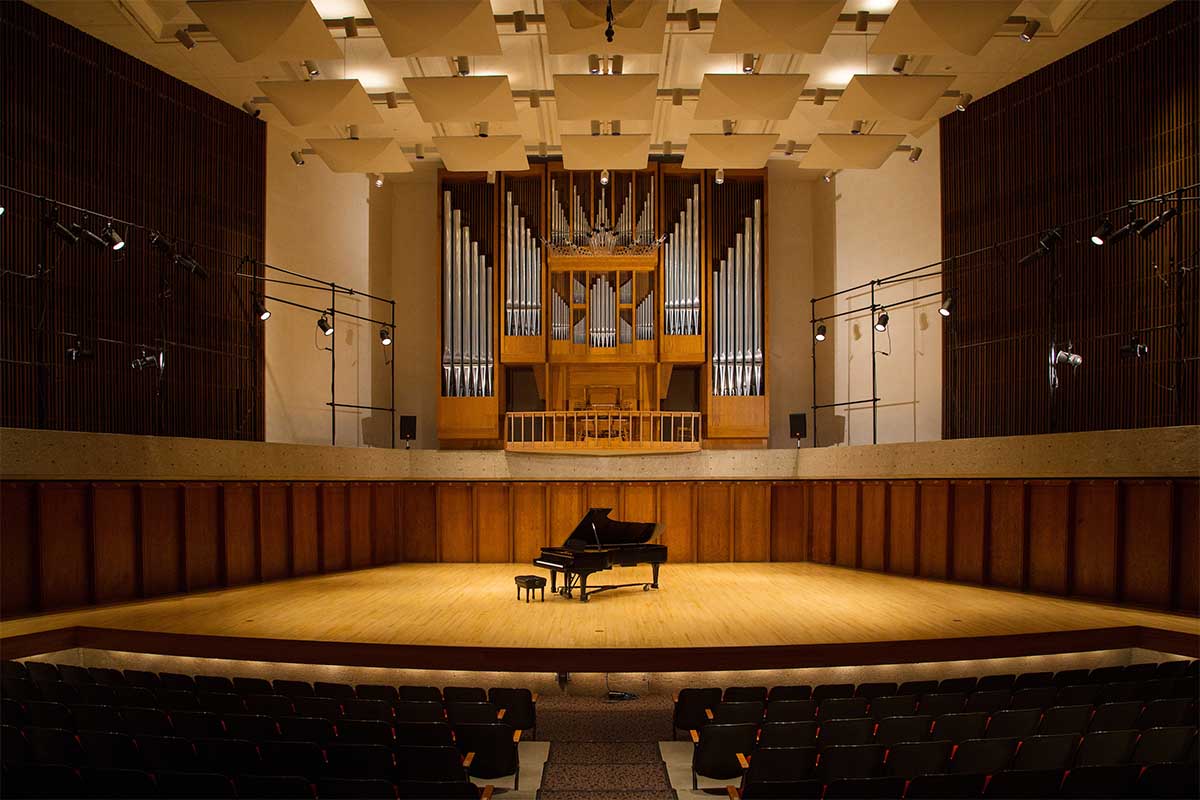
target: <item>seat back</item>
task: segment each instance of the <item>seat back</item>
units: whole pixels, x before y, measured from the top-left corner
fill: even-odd
[[[822,750],[818,762],[818,776],[827,783],[841,778],[861,778],[876,777],[882,773],[885,751],[884,745],[874,744],[832,746]]]
[[[958,773],[985,774],[989,775],[1004,769],[1010,764],[1019,742],[1013,738],[994,738],[992,739],[969,739],[958,744],[951,762],[951,772]]]
[[[781,685],[770,688],[768,695],[768,702],[795,700],[810,700],[812,692],[812,687],[807,685]]]
[[[488,778],[502,777],[516,773],[518,766],[518,750],[513,738],[514,732],[512,727],[502,723],[493,722],[489,723],[472,723],[460,725],[455,728],[456,745],[461,753],[474,752],[475,756],[470,767],[470,773],[473,777]]]
[[[768,720],[761,727],[759,742],[759,747],[804,747],[814,745],[818,729],[818,725],[814,720],[778,722]]]
[[[1078,734],[1069,733],[1067,734],[1041,735],[1031,736],[1023,740],[1012,765],[1014,770],[1027,770],[1065,769],[1070,766],[1081,738]]]
[[[878,720],[888,717],[898,717],[911,716],[916,713],[917,699],[915,695],[889,695],[871,699],[869,711],[871,716]]]
[[[814,687],[812,697],[815,700],[819,703],[826,700],[834,698],[849,698],[854,696],[855,684],[843,683],[840,684],[825,684]]]
[[[773,700],[766,705],[765,719],[770,722],[809,721],[815,719],[817,706],[814,700]]]
[[[763,701],[723,701],[713,709],[713,722],[722,723],[752,723],[756,725],[761,724],[765,707]]]
[[[463,757],[455,747],[423,747],[406,746],[396,748],[396,777],[405,780],[455,781],[469,780],[468,772],[462,762]]]
[[[859,718],[868,716],[869,700],[864,697],[832,697],[819,701],[817,715],[819,720],[823,721],[836,719]]]
[[[489,701],[505,711],[504,721],[518,729],[524,730],[536,727],[536,706],[531,690],[523,688],[511,688],[500,687],[490,689],[488,695]]]
[[[456,726],[466,723],[489,723],[497,721],[499,710],[494,704],[484,701],[455,701],[446,703],[446,713],[451,725]]]
[[[987,738],[1003,738],[1016,737],[1022,739],[1033,735],[1036,731],[1042,717],[1040,709],[1029,709],[1007,710],[997,712],[992,715],[987,725],[986,734]]]
[[[395,768],[395,761],[391,750],[383,745],[334,743],[326,746],[325,750],[330,774],[339,777],[390,778]]]
[[[891,746],[887,755],[886,770],[888,775],[911,779],[918,775],[942,773],[946,771],[953,747],[952,743],[948,741],[903,742]]]
[[[928,774],[917,776],[910,782],[905,796],[906,800],[927,800],[933,798],[972,798],[981,796],[986,776],[973,774]]]
[[[191,741],[182,737],[168,736],[139,736],[135,739],[141,759],[145,767],[152,772],[169,771],[185,772],[198,770],[200,763],[198,757]]]
[[[1110,731],[1091,733],[1085,736],[1076,753],[1075,766],[1108,766],[1125,764],[1129,762],[1136,745],[1138,733],[1132,729],[1123,731]]]
[[[111,668],[95,667],[89,667],[88,671],[95,683],[107,685],[126,685],[127,681],[123,673],[119,670]]]
[[[870,682],[857,685],[855,692],[855,696],[868,698],[872,700],[878,697],[895,695],[898,688],[898,684],[894,682]]]
[[[750,723],[712,723],[701,729],[698,743],[693,751],[692,768],[697,775],[717,779],[730,779],[741,775],[741,768],[736,754],[749,755],[756,747],[757,725]]]
[[[714,708],[721,703],[721,690],[717,688],[685,688],[680,691],[674,706],[673,717],[674,729],[698,729],[703,727],[709,722],[704,710]]]
[[[395,744],[392,728],[388,723],[376,720],[353,720],[347,719],[339,722],[337,726],[338,742],[361,744],[376,744],[391,747]]]
[[[969,739],[983,738],[988,720],[988,714],[984,712],[963,712],[939,715],[935,720],[932,734],[935,739],[943,739],[952,741],[956,743]]]
[[[261,764],[260,769],[264,774],[281,775],[300,775],[312,780],[323,774],[325,767],[325,757],[321,746],[315,742],[278,740],[259,742]]]
[[[453,746],[455,741],[450,724],[444,722],[398,722],[394,727],[395,736],[397,745],[437,746],[448,745]]]
[[[927,715],[912,715],[906,716],[886,717],[880,720],[875,735],[875,741],[887,747],[891,747],[902,742],[917,742],[929,740],[933,718]]]
[[[863,800],[869,798],[878,798],[884,800],[899,800],[903,795],[906,784],[905,780],[901,778],[885,777],[853,778],[836,780],[830,783],[823,796],[827,800],[835,800],[844,799]]]
[[[462,702],[487,702],[487,695],[484,689],[479,687],[448,686],[443,688],[442,692],[442,696],[445,703]]]
[[[399,694],[396,687],[388,685],[372,684],[360,684],[355,687],[356,696],[363,699],[370,699],[381,700],[393,705],[399,701]]]
[[[1008,769],[994,774],[988,782],[983,796],[990,798],[1044,798],[1057,796],[1064,774],[1062,769],[1022,770]]]
[[[818,747],[824,749],[831,746],[846,745],[869,744],[874,740],[875,721],[868,717],[858,718],[834,719],[821,723],[818,733]]]
[[[786,781],[806,779],[812,775],[815,767],[817,751],[814,747],[760,747],[749,755],[750,766],[745,776],[746,782],[769,781]]]
[[[1138,741],[1131,758],[1131,762],[1137,764],[1166,763],[1182,762],[1187,759],[1194,746],[1196,737],[1196,728],[1180,726],[1178,727],[1157,727],[1144,731]]]
[[[756,702],[761,704],[767,702],[768,690],[766,686],[733,686],[725,689],[722,698],[723,702]]]

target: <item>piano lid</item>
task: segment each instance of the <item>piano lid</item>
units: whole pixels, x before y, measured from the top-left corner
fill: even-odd
[[[651,522],[633,522],[617,521],[609,519],[612,508],[591,508],[561,546],[571,549],[595,549],[631,545],[644,544],[656,539],[658,535],[658,524]]]

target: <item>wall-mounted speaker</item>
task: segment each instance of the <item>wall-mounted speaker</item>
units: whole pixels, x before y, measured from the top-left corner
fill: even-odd
[[[416,439],[416,416],[400,415],[398,433],[400,439],[406,441],[411,441]]]
[[[806,438],[807,434],[807,421],[805,413],[794,413],[789,415],[790,429],[790,437],[794,439],[799,440]]]

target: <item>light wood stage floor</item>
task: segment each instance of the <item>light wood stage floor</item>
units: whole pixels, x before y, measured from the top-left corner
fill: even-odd
[[[545,603],[517,601],[513,575],[532,571],[527,564],[406,564],[99,608],[0,621],[0,643],[7,658],[78,647],[174,655],[390,667],[591,672],[809,667],[1022,656],[1140,646],[1195,657],[1200,647],[1200,620],[1191,617],[803,563],[664,564],[660,590],[622,589],[594,596],[587,604],[547,594]],[[649,567],[613,570],[592,583],[649,580]]]

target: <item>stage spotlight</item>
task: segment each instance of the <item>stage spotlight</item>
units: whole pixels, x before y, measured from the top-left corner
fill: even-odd
[[[425,158],[424,144],[419,142],[414,144],[414,153],[416,160],[424,160]]]
[[[377,188],[382,188],[384,184],[384,178],[382,174],[375,173],[373,177],[374,186]]]
[[[686,10],[687,30],[693,32],[699,30],[701,26],[700,16],[698,8],[690,8]]]
[[[303,166],[305,162],[303,155],[300,151],[291,151],[291,157],[293,161],[296,166]]]
[[[1153,218],[1143,226],[1141,228],[1138,233],[1143,239],[1147,239],[1163,225],[1177,215],[1178,211],[1177,206],[1169,206],[1157,216]]]
[[[953,304],[953,294],[946,294],[938,308],[938,312],[942,317],[947,318],[951,316]]]
[[[1052,366],[1063,364],[1069,365],[1073,368],[1077,368],[1082,365],[1083,358],[1072,351],[1073,347],[1069,342],[1066,349],[1052,349],[1050,362]]]
[[[155,367],[161,368],[161,354],[157,356],[142,348],[138,357],[134,358],[131,363],[131,368],[138,370]]]
[[[607,169],[602,169],[600,175],[600,182],[602,186],[607,186],[609,183],[609,173]]]
[[[1113,231],[1113,224],[1106,218],[1101,223],[1091,236],[1090,240],[1093,245],[1100,246],[1104,245]]]
[[[728,136],[732,135],[734,132],[734,124],[733,120],[727,119],[722,121],[722,125],[723,135]]]
[[[456,69],[459,76],[467,76],[470,72],[470,66],[469,57],[465,55],[460,55],[455,58]]]
[[[489,125],[488,121],[481,121],[477,123],[478,138],[488,138],[489,134]]]
[[[513,12],[513,25],[515,33],[523,33],[527,31],[527,24],[526,11],[518,9]]]
[[[242,103],[242,109],[249,115],[255,118],[261,117],[261,109],[257,108],[253,101],[248,100]]]
[[[892,66],[892,71],[896,73],[903,73],[904,70],[910,58],[910,56],[903,54],[896,56]]]
[[[333,325],[330,321],[327,314],[323,314],[316,323],[319,330],[327,337],[332,335],[334,331]]]
[[[861,135],[864,124],[864,120],[854,120],[851,128],[850,133],[854,135]]]
[[[601,133],[601,128],[599,120],[591,120],[590,127],[590,131],[592,136],[599,136]]]
[[[889,320],[889,316],[886,310],[884,308],[879,315],[875,323],[874,327],[877,332],[884,332],[887,328]]]
[[[855,23],[854,28],[855,32],[865,33],[868,29],[869,19],[869,12],[865,10],[860,10],[855,13]]]
[[[83,226],[73,223],[71,226],[72,231],[81,236],[90,243],[103,249],[108,249],[108,244],[102,236]]]
[[[194,276],[202,278],[207,278],[209,273],[192,257],[188,255],[176,255],[174,260],[176,264],[182,267]]]
[[[611,120],[610,125],[610,129],[611,135],[617,136],[621,136],[621,120]]]
[[[111,220],[102,231],[101,236],[105,239],[106,245],[114,251],[118,251],[124,248],[126,243],[116,230]]]
[[[379,332],[379,336],[382,346],[389,346],[393,343],[391,330],[387,327],[383,327]]]
[[[597,54],[590,54],[588,57],[588,62],[589,74],[596,75],[600,74],[601,68],[600,56]]]
[[[176,29],[175,37],[179,43],[180,43],[184,46],[186,50],[191,50],[196,47],[196,43],[194,39],[184,27]]]
[[[398,97],[396,91],[389,91],[385,93],[385,100],[386,104],[389,109],[394,109],[398,108]]]
[[[973,97],[971,93],[962,93],[958,98],[956,105],[956,110],[960,112],[965,112],[966,108],[971,104]]]
[[[76,244],[80,237],[78,233],[62,223],[58,218],[58,209],[54,206],[50,211],[45,218],[45,223],[65,242],[69,244]]]
[[[170,241],[161,234],[156,231],[151,231],[149,235],[149,241],[152,247],[161,253],[169,255],[173,253],[173,247]]]
[[[84,343],[82,339],[76,339],[74,345],[67,350],[66,354],[69,360],[73,362],[77,362],[85,360],[90,360],[94,358],[94,351],[87,347]]]
[[[5,211],[5,207],[4,206],[0,206],[0,216],[4,216],[3,215]]]
[[[618,75],[623,74],[623,56],[619,54],[615,54],[611,56],[611,74]]]
[[[304,66],[309,78],[314,78],[320,76],[320,71],[319,67],[315,61],[310,59],[304,61]]]
[[[1023,257],[1018,262],[1018,266],[1022,266],[1031,262],[1044,255],[1049,254],[1057,242],[1061,240],[1061,233],[1059,229],[1055,228],[1048,231],[1039,239],[1038,248]]]
[[[822,342],[826,340],[827,334],[827,326],[823,323],[821,323],[816,326],[815,341]]]
[[[718,185],[722,185],[725,179],[724,168],[717,168],[715,175],[715,183]]]
[[[831,183],[833,176],[833,172],[827,172],[822,176],[822,180],[826,183]]]
[[[785,156],[792,156],[794,153],[796,144],[794,140],[788,140],[786,143],[784,152]]]
[[[1131,220],[1123,226],[1111,234],[1107,239],[1107,243],[1111,244],[1119,241],[1132,233],[1139,231],[1146,223],[1144,218],[1138,217]]]
[[[919,146],[914,146],[910,152],[908,158],[909,161],[914,164],[918,162],[923,152],[923,148]]]
[[[751,74],[754,72],[755,64],[755,56],[751,53],[747,53],[743,55],[742,66],[742,72],[745,74]]]
[[[255,310],[259,320],[266,322],[271,316],[271,312],[265,305],[264,301],[261,299],[255,299]]]
[[[813,100],[813,106],[823,106],[826,98],[827,91],[823,88],[817,88],[814,93]]]
[[[1026,23],[1020,35],[1020,39],[1026,43],[1030,43],[1040,28],[1040,22],[1034,19],[1029,19]]]
[[[1148,346],[1140,342],[1139,337],[1135,335],[1130,337],[1129,341],[1120,347],[1120,355],[1124,358],[1131,358],[1140,359],[1149,355],[1149,350]]]
[[[683,105],[684,94],[682,89],[678,88],[672,89],[672,105],[678,107]]]

